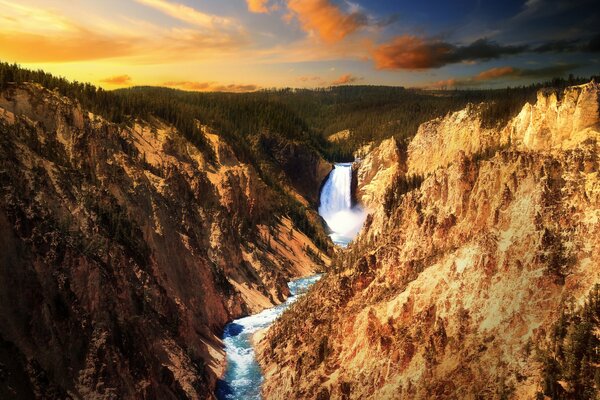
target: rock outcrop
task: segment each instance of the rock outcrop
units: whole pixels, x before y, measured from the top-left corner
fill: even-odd
[[[172,127],[156,120],[116,125],[82,109],[77,103],[34,84],[13,85],[0,93],[0,321],[0,398],[75,398],[98,399],[135,398],[212,398],[215,385],[225,366],[220,333],[229,320],[282,302],[289,295],[286,280],[311,273],[326,260],[308,238],[287,219],[275,217],[276,195],[260,178],[252,166],[240,162],[230,147],[207,128],[203,128],[215,151],[217,160],[213,163]]]
[[[396,175],[400,173],[404,173],[406,164],[402,159],[401,151],[396,140],[393,137],[384,141],[376,147],[372,149],[363,157],[358,157],[358,161],[354,163],[353,168],[355,170],[356,182],[356,200],[368,210],[374,210],[383,203],[384,196],[390,184]]]
[[[333,262],[337,272],[330,273],[273,325],[259,344],[259,359],[265,371],[264,397],[268,399],[373,399],[534,398],[542,392],[543,370],[534,348],[550,334],[566,303],[580,304],[600,278],[600,191],[598,133],[599,85],[593,83],[568,89],[559,96],[541,92],[535,105],[528,105],[503,129],[483,130],[476,105],[423,125],[408,147],[407,159],[399,159],[397,181],[402,182],[414,173],[424,176],[418,187],[398,184],[389,186],[402,191],[389,202],[374,209],[358,239]],[[364,172],[359,186],[367,189],[378,172]],[[568,389],[569,382],[557,383]]]

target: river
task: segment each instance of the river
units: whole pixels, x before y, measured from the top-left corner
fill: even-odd
[[[261,399],[260,392],[262,380],[262,375],[260,367],[255,357],[255,353],[250,339],[254,333],[269,326],[294,302],[316,282],[320,279],[322,275],[314,275],[292,281],[288,283],[291,294],[284,303],[266,310],[254,315],[238,319],[226,325],[223,336],[223,341],[225,346],[227,362],[226,374],[218,384],[217,397],[222,400],[242,400]]]
[[[310,277],[302,278],[288,283],[291,295],[284,303],[251,316],[238,319],[226,325],[223,336],[223,341],[225,346],[227,365],[225,376],[218,382],[217,397],[221,400],[247,400],[260,399],[261,384],[263,379],[260,367],[256,359],[251,340],[252,335],[259,330],[267,328],[303,293],[322,276],[315,275]],[[332,241],[339,246],[346,247],[358,233],[365,220],[365,213],[359,205],[353,205],[352,196],[352,163],[340,163],[335,165],[322,188],[320,199],[319,213],[327,224]]]

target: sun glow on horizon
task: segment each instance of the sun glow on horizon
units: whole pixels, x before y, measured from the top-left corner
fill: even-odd
[[[62,0],[0,0],[0,60],[18,63],[27,68],[40,69],[74,80],[91,82],[106,89],[143,85],[169,86],[186,90],[243,92],[275,87],[322,87],[352,84],[375,84],[431,87],[482,87],[524,83],[570,73],[592,74],[598,71],[598,60],[589,56],[598,51],[596,32],[590,29],[587,34],[564,27],[573,38],[542,41],[547,35],[536,33],[540,39],[527,43],[510,35],[529,33],[523,26],[541,12],[534,3],[513,1],[505,7],[515,14],[489,21],[490,28],[479,35],[457,29],[445,40],[438,34],[448,25],[467,18],[443,11],[443,3],[434,1],[440,11],[431,11],[430,21],[418,21],[422,12],[414,5],[414,23],[409,18],[411,10],[400,4],[392,6],[383,2],[351,2],[332,0],[235,0],[225,3],[215,0],[198,1],[188,0],[110,0],[100,3],[84,0],[75,3]],[[506,33],[496,27],[501,23],[507,24]],[[553,14],[546,10],[542,16],[549,19]],[[408,15],[402,19],[397,18],[400,12]]]

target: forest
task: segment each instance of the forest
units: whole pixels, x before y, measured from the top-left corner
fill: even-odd
[[[485,126],[501,125],[518,112],[526,102],[533,102],[540,87],[550,87],[554,90],[590,80],[571,77],[528,86],[491,90],[462,90],[434,91],[378,86],[340,86],[318,89],[294,89],[290,88],[263,90],[249,93],[191,92],[160,87],[137,87],[108,91],[88,83],[72,81],[38,70],[29,70],[14,64],[0,62],[0,90],[12,83],[34,82],[68,97],[78,100],[83,107],[115,123],[126,124],[138,118],[157,117],[173,125],[210,160],[214,160],[213,150],[199,130],[197,122],[209,126],[229,143],[242,160],[254,166],[263,180],[279,194],[284,213],[291,217],[299,228],[312,237],[321,248],[327,248],[327,239],[321,236],[308,220],[306,208],[285,191],[281,183],[281,168],[267,143],[274,137],[280,142],[300,143],[332,162],[351,161],[356,150],[369,142],[378,142],[394,135],[401,147],[416,133],[420,123],[460,109],[470,102],[486,102],[482,117]],[[345,129],[350,131],[348,137],[341,140],[328,140],[329,136]],[[388,198],[389,207],[397,199]],[[407,185],[412,187],[417,181]]]
[[[526,102],[534,102],[537,91],[544,87],[559,92],[566,86],[583,83],[595,78],[556,78],[551,81],[526,86],[487,90],[426,90],[381,86],[337,86],[319,89],[269,89],[249,93],[191,92],[160,87],[138,87],[108,91],[90,84],[72,81],[45,72],[23,69],[18,64],[0,63],[0,88],[11,82],[36,82],[63,95],[77,99],[84,107],[116,123],[128,122],[133,118],[153,115],[174,125],[204,152],[211,151],[196,128],[195,120],[211,127],[228,141],[248,161],[254,163],[263,155],[257,155],[259,136],[274,135],[293,141],[301,142],[313,148],[329,161],[351,161],[355,150],[369,142],[378,142],[394,135],[401,144],[412,137],[421,123],[460,109],[468,103],[486,103],[482,118],[486,126],[500,125],[516,114]],[[327,141],[329,136],[345,129],[350,129],[350,137],[339,141]]]

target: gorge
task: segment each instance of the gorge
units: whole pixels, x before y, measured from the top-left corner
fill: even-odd
[[[258,331],[267,329],[281,314],[317,281],[321,278],[321,274],[308,277],[289,282],[290,295],[284,303],[263,311],[258,314],[236,320],[226,325],[223,336],[223,340],[227,357],[227,368],[223,379],[218,382],[217,397],[222,400],[261,399],[260,390],[263,379],[259,364],[256,360],[253,347],[256,340],[252,338]],[[333,242],[339,246],[346,247],[358,233],[366,216],[360,206],[353,205],[352,192],[352,163],[334,164],[333,169],[327,177],[320,194],[319,213],[324,220],[329,230]]]
[[[331,272],[274,323],[258,345],[258,358],[266,374],[262,392],[266,399],[314,399],[593,398],[597,393],[597,355],[600,323],[599,300],[600,189],[598,152],[600,88],[596,81],[558,91],[539,91],[535,102],[527,104],[503,126],[486,127],[481,120],[483,105],[473,105],[422,124],[413,138],[404,146],[391,139],[371,148],[358,167],[357,200],[373,207],[356,241],[334,258]]]
[[[314,399],[593,398],[598,392],[600,332],[600,190],[598,149],[600,86],[595,81],[533,91],[533,99],[507,90],[485,92],[493,101],[465,102],[473,94],[413,91],[367,87],[315,92],[267,92],[244,96],[191,94],[152,88],[107,92],[33,72],[0,65],[3,78],[0,94],[0,321],[0,398],[85,399]],[[367,95],[411,105],[384,123],[374,117],[382,113],[373,106],[368,116],[395,132],[352,143],[354,131],[336,133],[339,109],[335,109],[330,136],[312,126],[299,104],[309,104],[325,116],[333,103],[348,96],[350,110]],[[414,130],[398,128],[397,120],[417,118],[424,120]],[[324,96],[324,105],[311,101]]]

